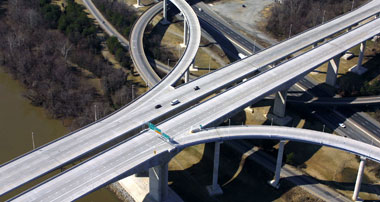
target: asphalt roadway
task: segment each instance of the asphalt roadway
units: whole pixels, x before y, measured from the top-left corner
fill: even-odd
[[[270,70],[265,72],[254,78],[240,84],[210,99],[171,118],[158,126],[175,140],[169,145],[151,131],[147,131],[116,146],[72,169],[18,196],[16,201],[41,200],[51,201],[56,200],[72,200],[104,185],[141,170],[163,163],[164,156],[177,148],[181,148],[201,143],[233,139],[248,138],[256,130],[238,135],[230,135],[235,128],[227,128],[223,131],[218,131],[211,133],[204,132],[189,134],[191,127],[202,125],[206,127],[217,125],[231,115],[288,85],[290,86],[324,62],[330,59],[332,55],[340,54],[342,50],[346,50],[366,39],[379,33],[380,19],[370,22],[346,34],[328,42]],[[278,134],[263,127],[262,132],[272,139],[287,139],[294,141],[312,142],[322,145],[327,145],[356,153],[380,162],[379,148],[355,141],[350,139],[314,131],[302,130],[297,136],[294,128],[286,128],[287,134]]]

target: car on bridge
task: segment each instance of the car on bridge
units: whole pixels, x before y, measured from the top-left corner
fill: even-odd
[[[177,99],[175,99],[171,101],[171,105],[173,106],[181,102]]]

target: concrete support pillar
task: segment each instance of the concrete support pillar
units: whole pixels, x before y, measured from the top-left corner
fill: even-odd
[[[190,81],[190,69],[193,69],[194,65],[194,59],[190,66],[186,71],[184,74],[184,82],[187,83]]]
[[[360,68],[362,67],[362,63],[363,59],[366,46],[366,41],[365,41],[361,43],[360,46],[360,50],[358,62],[357,67]]]
[[[188,40],[189,35],[188,31],[189,32],[188,28],[188,24],[186,19],[184,16],[184,23],[183,21],[184,27],[184,32],[183,43],[182,43],[179,45],[183,48],[186,47]]]
[[[167,9],[168,3],[167,1],[169,0],[163,0],[163,19],[162,24],[168,24],[170,23],[167,18]]]
[[[188,34],[189,36],[188,31],[188,24],[186,18],[184,18],[184,42],[183,40],[184,45],[186,45],[188,41]]]
[[[326,83],[332,86],[335,86],[336,84],[337,76],[339,68],[340,59],[341,55],[339,54],[340,55],[336,56],[329,61],[328,66],[326,77]]]
[[[276,92],[274,103],[273,114],[281,118],[284,117],[285,117],[286,101],[287,97],[287,93],[288,89],[284,90]]]
[[[361,156],[360,161],[361,159],[359,167],[356,181],[354,191],[352,198],[353,201],[356,201],[357,200],[360,189],[362,178],[363,173],[365,165],[366,158]]]
[[[312,46],[312,48],[314,48],[318,46],[318,42],[315,42]]]
[[[141,4],[141,0],[137,0],[137,3],[133,5],[133,6],[137,8],[143,7],[145,6]]]
[[[149,196],[153,199],[158,202],[164,201],[167,197],[168,193],[168,164],[166,163],[161,165],[153,167],[149,169]]]
[[[281,170],[283,155],[285,141],[284,140],[280,140],[278,153],[277,157],[276,168],[274,178],[273,180],[269,181],[269,184],[277,189],[278,189],[280,185],[279,183]]]
[[[189,72],[190,74],[189,69],[191,68],[188,68],[185,73],[184,78],[184,82],[187,83],[191,80],[190,79],[189,76],[190,78]]]
[[[208,186],[207,187],[208,191],[211,196],[215,195],[219,195],[223,193],[223,192],[218,183],[218,174],[219,164],[220,146],[221,142],[215,142],[214,156],[214,160],[213,171],[212,185]]]

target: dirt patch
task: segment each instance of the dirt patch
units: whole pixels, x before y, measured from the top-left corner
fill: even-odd
[[[263,22],[265,22],[268,15],[268,11],[270,7],[274,2],[274,0],[231,0],[227,1],[223,0],[212,4],[209,4],[211,9],[217,13],[233,26],[234,26],[251,38],[255,40],[256,39],[260,39],[267,44],[273,44],[277,41],[265,33],[263,33],[261,27]]]

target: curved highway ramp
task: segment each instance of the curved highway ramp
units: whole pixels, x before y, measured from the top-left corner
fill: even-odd
[[[36,200],[72,200],[102,186],[144,169],[154,166],[166,161],[181,147],[183,138],[189,135],[189,131],[192,127],[202,125],[206,127],[215,126],[237,112],[270,94],[292,85],[305,75],[324,62],[359,43],[376,35],[380,32],[380,19],[377,19],[305,53],[286,62],[230,89],[162,123],[159,127],[173,138],[177,146],[165,142],[152,132],[148,131],[136,136],[74,168],[16,197],[15,201]],[[337,149],[344,146],[347,151],[351,144],[358,148],[364,148],[368,153],[354,152],[379,162],[377,155],[379,155],[378,148],[345,138],[336,137],[339,142],[340,146],[336,145]],[[316,143],[324,144],[324,135],[315,139]],[[335,140],[327,144],[339,144]]]
[[[242,79],[259,68],[271,63],[303,46],[312,44],[315,40],[319,40],[352,25],[352,23],[365,19],[375,14],[380,10],[380,1],[373,1],[359,9],[316,28],[288,40],[262,52],[214,72],[208,75],[175,89],[170,86],[174,80],[179,79],[186,69],[191,60],[184,60],[179,68],[175,68],[167,78],[157,86],[129,105],[117,112],[97,122],[39,148],[7,163],[0,167],[0,184],[5,186],[0,186],[0,196],[15,188],[48,172],[68,163],[105,144],[131,131],[139,129],[145,123],[156,118],[161,118],[169,112],[173,112],[190,105],[230,84]],[[198,48],[199,42],[198,34],[199,30],[196,21],[190,29],[190,42],[188,46],[189,52],[183,56],[185,58],[194,56],[194,49]],[[185,14],[189,16],[188,20],[195,21],[194,14],[190,11],[186,14],[188,8],[184,5],[179,5],[184,8]],[[170,106],[170,101],[177,98],[180,98],[181,103],[175,106]],[[155,104],[162,104],[162,108],[154,110]],[[193,88],[199,84],[200,90],[194,92]],[[344,52],[343,47],[340,51]],[[254,85],[260,85],[260,83]]]

